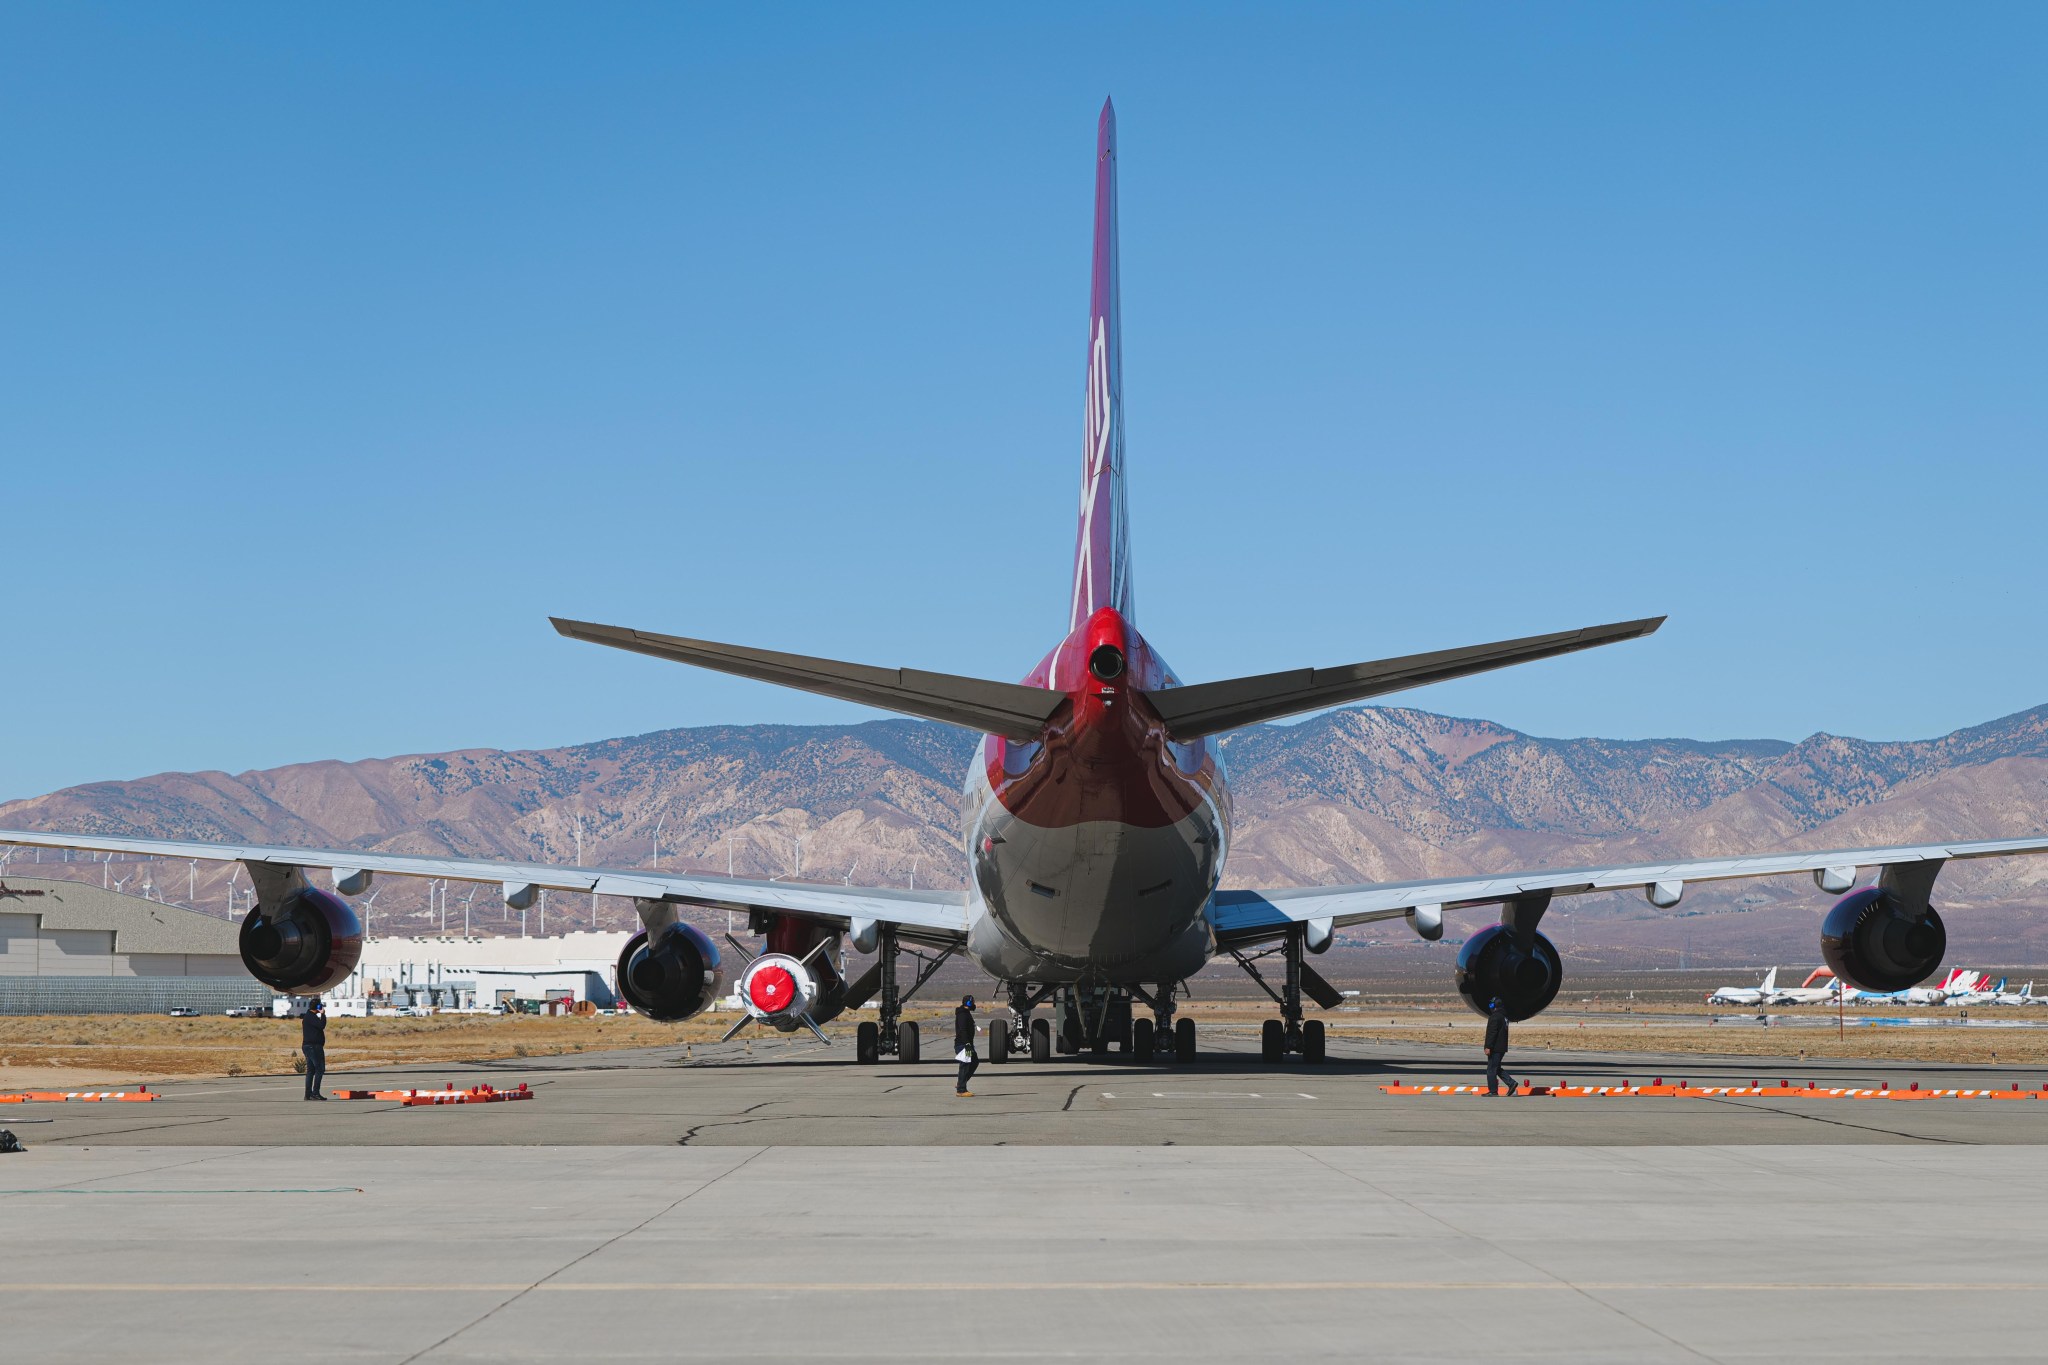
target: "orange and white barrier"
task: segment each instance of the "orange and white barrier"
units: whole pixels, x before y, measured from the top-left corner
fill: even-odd
[[[160,1095],[148,1091],[148,1086],[144,1085],[133,1091],[31,1092],[19,1094],[0,1095],[0,1104],[13,1103],[78,1101],[89,1102],[150,1102],[158,1099]]]
[[[1797,1086],[1786,1080],[1771,1086],[1756,1080],[1749,1085],[1695,1086],[1683,1080],[1669,1085],[1659,1078],[1650,1084],[1523,1086],[1512,1094],[1523,1096],[1537,1095],[1564,1098],[1664,1097],[1669,1098],[1776,1098],[1921,1101],[1939,1099],[2048,1100],[2048,1084],[2039,1089],[2013,1089],[1923,1088],[1915,1081],[1905,1089],[1892,1090],[1886,1082],[1876,1088],[1824,1087],[1813,1081]],[[1484,1085],[1412,1085],[1384,1084],[1378,1088],[1391,1095],[1486,1095]]]
[[[407,1106],[425,1106],[449,1104],[491,1103],[526,1100],[535,1098],[525,1082],[515,1090],[499,1090],[486,1083],[460,1091],[446,1086],[439,1090],[337,1090],[333,1092],[334,1098],[348,1100],[377,1100],[400,1103]]]

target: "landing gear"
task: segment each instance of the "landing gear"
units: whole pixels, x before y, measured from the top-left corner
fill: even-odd
[[[1149,1063],[1155,1059],[1155,1035],[1153,1020],[1140,1017],[1132,1021],[1129,1055],[1134,1061]]]
[[[998,1020],[991,1022],[989,1041],[989,1061],[993,1064],[1003,1064],[1008,1062],[1012,1038],[1011,1031],[1007,1025]]]
[[[1046,1063],[1052,1060],[1054,1053],[1051,1022],[1044,1018],[1035,1018],[1030,1021],[1030,1058],[1035,1063]]]
[[[1280,1007],[1282,1018],[1265,1020],[1261,1032],[1261,1060],[1276,1064],[1292,1052],[1313,1065],[1325,1059],[1325,1027],[1320,1019],[1304,1023],[1302,997],[1306,989],[1323,1008],[1332,1008],[1342,999],[1332,986],[1303,961],[1307,926],[1289,925],[1281,944],[1250,955],[1231,948],[1231,956]],[[1285,968],[1281,989],[1276,992],[1259,971],[1255,962],[1276,953],[1282,954]]]
[[[862,1022],[857,1031],[856,1060],[870,1063],[885,1055],[893,1055],[901,1062],[916,1063],[920,1057],[918,1025],[902,1019],[902,1008],[955,951],[949,946],[932,956],[899,945],[896,925],[878,925],[879,940],[875,970],[879,976],[878,1019],[872,1023]],[[921,967],[907,990],[899,987],[897,977],[898,958],[906,952],[917,959]],[[867,1051],[870,1028],[874,1030],[872,1055]]]
[[[880,1055],[879,1041],[880,1031],[878,1025],[872,1021],[863,1021],[858,1024],[856,1032],[856,1063],[866,1065],[878,1063]]]
[[[1175,1052],[1175,1061],[1180,1064],[1192,1064],[1196,1059],[1196,1028],[1193,1020],[1188,1018],[1180,1018],[1174,1028]]]

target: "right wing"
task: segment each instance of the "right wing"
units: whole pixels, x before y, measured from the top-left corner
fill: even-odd
[[[1590,868],[1543,870],[1353,886],[1217,891],[1212,902],[1211,922],[1222,945],[1239,946],[1279,938],[1291,924],[1328,922],[1333,928],[1406,917],[1440,917],[1442,910],[1504,903],[1535,892],[1558,896],[1640,888],[1659,905],[1674,905],[1689,883],[1812,872],[1830,893],[1849,891],[1858,868],[1932,863],[1934,872],[1947,860],[2048,853],[2048,839],[2034,838],[1786,853]]]
[[[903,938],[939,947],[963,943],[968,925],[964,892],[847,887],[636,870],[570,867],[510,861],[277,846],[0,830],[0,846],[74,849],[136,855],[239,862],[256,867],[327,869],[340,889],[355,895],[369,887],[369,873],[500,884],[510,904],[523,905],[540,889],[667,901],[717,909],[778,911],[849,928],[863,922],[896,925]]]

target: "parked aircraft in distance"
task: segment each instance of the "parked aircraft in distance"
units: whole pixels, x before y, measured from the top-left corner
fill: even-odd
[[[991,1029],[990,1060],[1116,1047],[1137,1061],[1195,1058],[1195,1022],[1176,1011],[1188,978],[1219,957],[1242,966],[1275,1002],[1261,1034],[1265,1061],[1324,1059],[1325,1029],[1303,1002],[1333,1009],[1342,997],[1311,963],[1345,926],[1402,919],[1425,941],[1441,938],[1446,914],[1480,909],[1499,920],[1466,936],[1454,966],[1457,989],[1476,1010],[1499,998],[1516,1021],[1550,1006],[1564,977],[1560,954],[1538,926],[1556,898],[1631,889],[1668,908],[1694,883],[1804,873],[1836,900],[1821,927],[1821,955],[1846,984],[1888,993],[1924,982],[1946,955],[1946,930],[1930,896],[1948,860],[2048,852],[2048,837],[1670,860],[1620,866],[1517,870],[1388,883],[1254,890],[1227,881],[1232,809],[1218,737],[1228,730],[1650,635],[1661,616],[1330,667],[1289,667],[1185,685],[1137,625],[1123,418],[1115,116],[1105,103],[1098,127],[1080,497],[1066,632],[1019,683],[865,665],[570,619],[553,621],[561,635],[965,727],[983,736],[963,783],[964,891],[905,890],[461,857],[45,831],[0,831],[0,844],[242,862],[256,894],[239,939],[249,971],[278,991],[317,995],[344,980],[357,964],[364,930],[351,904],[381,874],[500,884],[508,905],[523,909],[543,889],[631,898],[643,925],[617,961],[618,991],[634,1008],[659,1021],[692,1018],[735,984],[748,1022],[795,1033],[873,1000],[879,1015],[856,1029],[858,1059],[919,1058],[919,1032],[902,1007],[947,956],[963,954],[998,981],[1011,1013]],[[1169,587],[1194,559],[1227,552],[1255,565],[1256,546],[1219,538],[1216,524],[1159,540]],[[685,911],[743,912],[758,946],[715,942]],[[842,943],[875,957],[858,980],[840,974]],[[1011,554],[998,551],[970,568],[985,575],[1019,572]],[[1264,451],[1246,477],[1274,478],[1276,461]],[[1529,538],[1536,527],[1492,527],[1478,533]],[[906,984],[903,958],[919,962]]]
[[[1774,1003],[1777,995],[1776,978],[1778,969],[1773,965],[1766,973],[1757,987],[1738,987],[1726,986],[1718,988],[1706,997],[1706,1003],[1712,1004],[1756,1006]]]
[[[2018,992],[2002,992],[1996,996],[1994,1003],[2007,1006],[2024,1006],[2048,1003],[2048,997],[2036,997],[2033,993],[2034,982],[2030,980]]]

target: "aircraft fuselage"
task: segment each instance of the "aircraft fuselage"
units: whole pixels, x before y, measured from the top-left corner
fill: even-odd
[[[986,735],[964,786],[963,812],[969,863],[969,955],[998,980],[1113,984],[1178,980],[1200,969],[1214,949],[1205,912],[1226,858],[1231,809],[1223,767],[1211,741],[1173,741],[1140,693],[1177,685],[1178,679],[1120,612],[1106,606],[1088,617],[1023,680],[1063,692],[1070,699],[1037,740],[1024,744]]]

